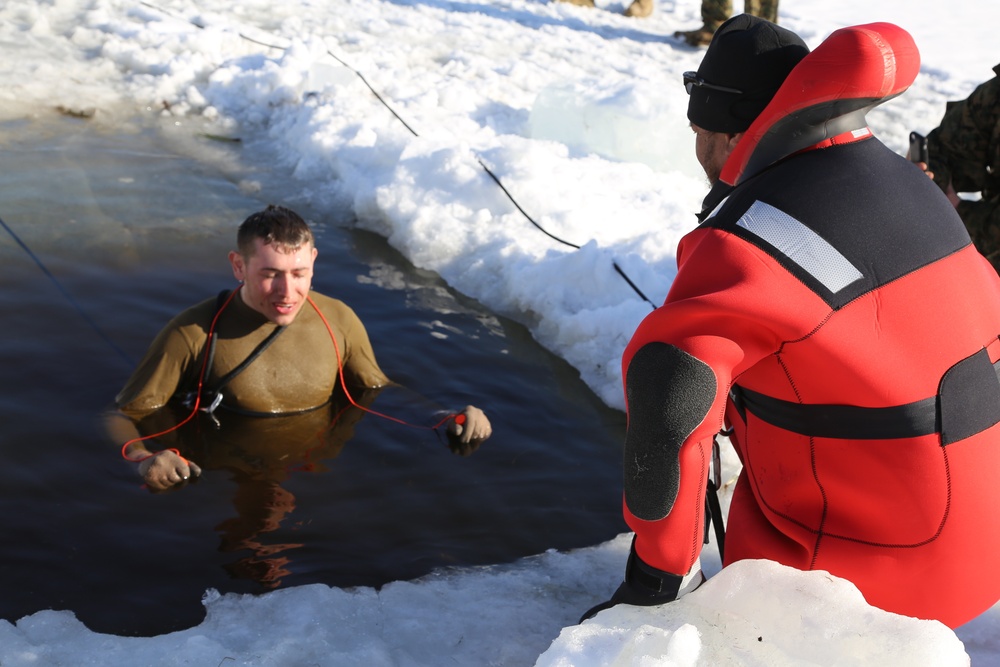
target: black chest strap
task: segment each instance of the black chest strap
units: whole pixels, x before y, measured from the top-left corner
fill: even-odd
[[[242,362],[225,375],[210,385],[202,385],[200,410],[212,415],[222,402],[222,389],[241,373],[269,347],[287,327],[278,325],[265,339],[260,342]],[[203,379],[209,376],[213,365],[217,339],[217,335],[213,325],[208,334],[206,353],[206,358],[202,372]],[[213,316],[213,323],[217,321],[219,314],[229,301],[231,290],[222,290],[217,297],[215,310]],[[185,404],[192,405],[194,397],[193,392],[186,397]]]

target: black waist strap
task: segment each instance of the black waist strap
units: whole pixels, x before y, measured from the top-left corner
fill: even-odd
[[[910,438],[940,433],[944,445],[983,431],[1000,421],[1000,362],[991,365],[987,352],[983,350],[955,364],[942,378],[938,395],[903,405],[874,408],[846,405],[822,404],[802,404],[775,398],[735,385],[729,397],[745,422],[747,412],[779,428],[806,436],[854,440]]]
[[[819,404],[801,404],[774,398],[735,385],[730,393],[735,406],[744,418],[747,411],[770,424],[791,432],[818,437],[845,439],[883,439],[916,437],[940,431],[937,416],[937,396],[911,403],[892,407],[873,408],[845,405]]]

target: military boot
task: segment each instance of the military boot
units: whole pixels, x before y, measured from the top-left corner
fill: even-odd
[[[705,26],[696,30],[686,31],[678,31],[674,33],[674,37],[683,39],[688,45],[695,46],[707,46],[711,41],[715,31]]]
[[[624,12],[625,16],[640,18],[648,17],[653,12],[654,4],[654,0],[634,0]]]

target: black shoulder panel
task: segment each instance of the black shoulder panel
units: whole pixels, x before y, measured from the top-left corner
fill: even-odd
[[[682,444],[705,418],[715,398],[717,386],[715,375],[709,365],[678,348],[665,343],[650,343],[641,348],[630,361],[626,376],[626,388],[629,416],[624,452],[624,480],[625,500],[629,510],[638,518],[649,521],[661,520],[670,513],[678,493],[680,478],[679,453]]]
[[[923,172],[873,138],[848,144],[808,151],[789,158],[736,187],[716,214],[702,224],[732,232],[765,251],[834,308],[840,308],[855,298],[958,251],[971,242],[962,221],[945,196]]]

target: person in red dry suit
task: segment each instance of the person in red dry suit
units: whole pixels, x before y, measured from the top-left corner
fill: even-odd
[[[727,428],[743,466],[731,500],[723,565],[743,559],[769,559],[801,570],[824,570],[855,583],[870,604],[889,611],[959,626],[1000,600],[1000,523],[990,518],[1000,502],[1000,380],[1000,277],[973,246],[960,218],[941,191],[916,167],[875,139],[864,118],[870,108],[905,91],[919,71],[919,55],[910,35],[892,24],[878,23],[837,30],[811,53],[796,34],[754,16],[730,18],[717,32],[697,71],[685,74],[697,155],[712,184],[697,228],[682,239],[677,252],[678,272],[664,304],[642,321],[622,356],[628,423],[624,452],[624,516],[635,535],[623,582],[610,601],[591,610],[584,618],[617,603],[652,605],[670,602],[702,582],[698,558],[706,533],[706,489],[714,435]]]

